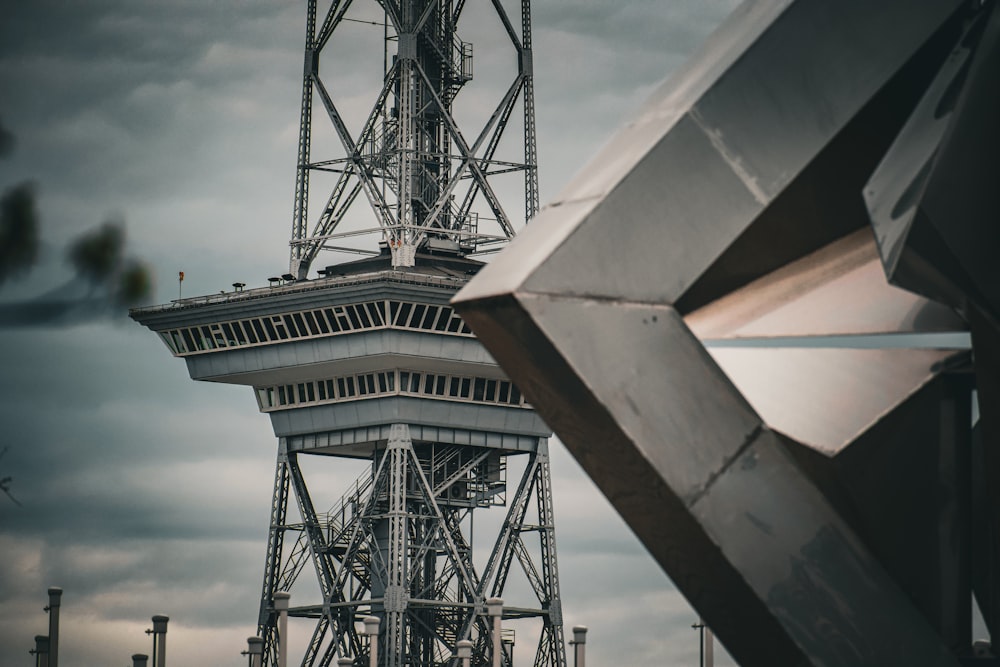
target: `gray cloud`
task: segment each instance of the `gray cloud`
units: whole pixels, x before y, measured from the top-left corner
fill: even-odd
[[[275,452],[269,424],[248,389],[192,382],[153,334],[127,320],[96,320],[81,314],[55,328],[0,328],[0,425],[9,452],[0,461],[0,478],[10,475],[22,508],[0,501],[0,591],[0,664],[27,664],[33,635],[45,633],[45,587],[63,585],[64,662],[82,667],[126,663],[130,653],[150,650],[143,632],[154,612],[171,615],[171,662],[188,665],[243,665],[239,652],[254,628]],[[129,221],[129,252],[148,259],[161,279],[157,301],[177,298],[176,271],[185,270],[184,294],[213,293],[237,280],[259,285],[286,262],[301,79],[302,5],[295,3],[109,0],[81,3],[45,1],[12,3],[0,24],[0,115],[18,147],[0,162],[0,189],[32,177],[45,187],[37,203],[46,239],[31,279],[0,287],[0,319],[13,302],[87,294],[62,290],[72,278],[59,250],[114,210]],[[536,89],[543,193],[554,193],[641,99],[735,3],[714,1],[634,3],[535,3]],[[646,665],[691,662],[696,650],[691,611],[571,458],[555,443],[553,453],[560,566],[568,624],[588,624],[594,664]],[[336,462],[316,462],[317,484],[333,498],[359,470]],[[480,75],[489,72],[492,34],[470,30]],[[329,83],[353,90],[352,68],[324,68]],[[364,110],[371,96],[359,90],[350,103]]]

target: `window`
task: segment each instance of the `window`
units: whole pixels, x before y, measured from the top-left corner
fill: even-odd
[[[288,329],[285,325],[284,321],[281,316],[274,316],[270,318],[273,328],[276,333],[278,339],[283,340],[287,340],[289,337]]]
[[[441,307],[439,316],[432,327],[437,331],[447,331],[448,322],[451,317],[452,309],[448,307]]]
[[[267,335],[261,338],[266,338],[272,341],[278,340],[278,335],[276,331],[270,318],[263,318],[263,325],[267,333]],[[257,323],[255,320],[255,327]]]
[[[232,329],[234,334],[235,340],[237,345],[247,345],[248,341],[245,333],[243,329],[242,323],[237,321],[232,323]]]
[[[354,304],[345,307],[350,323],[350,328],[355,329],[362,328],[363,324],[359,316],[358,310]]]
[[[200,348],[195,344],[194,339],[191,334],[190,330],[186,329],[182,329],[181,332],[186,347],[188,351],[194,351]]]
[[[337,306],[334,310],[339,328],[342,331],[350,331],[353,327],[351,321],[348,317],[345,306]]]
[[[206,326],[202,326],[200,329],[202,344],[202,349],[214,349],[215,347],[214,339],[211,330]]]
[[[374,326],[384,326],[384,319],[382,309],[384,302],[372,302],[365,304],[366,309],[368,310],[369,316]]]
[[[345,401],[396,394],[397,371],[379,371],[379,372],[346,376],[309,382],[258,389],[258,400],[262,410],[268,411],[286,406],[307,405],[323,402]],[[498,403],[514,406],[525,406],[521,392],[509,381],[481,378],[431,374],[412,371],[398,371],[400,393],[483,403]]]
[[[411,318],[407,325],[413,328],[419,328],[422,320],[427,308],[427,306],[420,304],[413,305],[413,310]]]
[[[398,326],[408,326],[408,320],[414,304],[408,303],[400,303],[399,308],[398,316],[393,322]]]
[[[426,312],[420,325],[420,328],[428,330],[432,330],[436,318],[440,311],[440,308],[435,306],[428,306]]]
[[[318,311],[314,311],[315,316],[315,320],[321,333],[326,334],[330,334],[330,328],[327,322],[326,318],[321,310],[316,310]]]
[[[338,321],[337,313],[331,308],[327,308],[323,311],[331,327],[331,331],[335,333],[343,330]]]
[[[309,331],[310,335],[319,335],[321,332],[318,326],[314,313],[311,311],[306,311],[302,316]]]
[[[312,334],[307,327],[304,319],[302,313],[293,313],[292,318],[298,331],[298,336],[307,336]]]

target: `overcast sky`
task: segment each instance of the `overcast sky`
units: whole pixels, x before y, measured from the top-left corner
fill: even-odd
[[[47,633],[46,587],[63,586],[61,657],[71,667],[129,665],[131,654],[151,650],[145,630],[153,613],[170,615],[169,656],[173,665],[244,665],[240,652],[255,628],[276,446],[269,422],[245,388],[193,382],[153,334],[126,318],[100,319],[83,314],[67,325],[22,327],[0,324],[0,460],[0,478],[12,476],[11,491],[22,507],[0,497],[0,665],[32,665],[33,635]],[[177,271],[186,271],[185,295],[215,293],[238,280],[257,287],[287,267],[301,78],[304,2],[242,2],[234,0],[96,0],[85,2],[27,0],[5,3],[0,11],[0,123],[15,136],[14,151],[0,161],[0,193],[29,179],[35,183],[42,229],[41,260],[29,277],[0,284],[0,302],[9,304],[42,297],[75,279],[63,257],[71,239],[111,218],[126,220],[128,253],[148,261],[158,278],[154,303],[177,297]],[[536,96],[542,201],[553,196],[656,84],[686,57],[735,5],[737,0],[649,0],[624,3],[541,0],[534,6]],[[696,616],[558,442],[553,443],[553,471],[560,573],[566,625],[588,624],[591,665],[697,665]],[[358,468],[326,464],[314,474],[327,489],[345,488]],[[474,38],[477,73],[490,71],[490,34]],[[357,90],[357,104],[368,104],[370,89]]]

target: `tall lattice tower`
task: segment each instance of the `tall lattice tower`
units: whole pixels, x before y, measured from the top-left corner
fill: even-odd
[[[274,593],[296,587],[291,615],[315,622],[301,665],[330,665],[345,654],[366,666],[371,645],[359,635],[358,621],[369,614],[380,618],[379,665],[418,667],[457,664],[452,656],[458,640],[473,641],[473,665],[492,665],[494,640],[485,600],[503,596],[505,633],[520,622],[537,640],[534,665],[566,666],[556,557],[546,427],[448,304],[449,300],[483,264],[473,256],[498,249],[513,234],[514,223],[500,201],[522,196],[525,220],[538,209],[529,0],[521,0],[519,23],[498,0],[466,9],[464,0],[385,0],[366,8],[346,0],[335,0],[323,15],[313,0],[308,5],[301,123],[289,272],[264,287],[186,299],[133,311],[132,317],[158,333],[174,355],[185,359],[192,379],[253,386],[260,410],[269,415],[279,443],[258,628],[265,643],[265,664],[276,664],[278,643]],[[501,40],[510,43],[511,78],[501,83],[493,111],[477,104],[479,123],[467,136],[456,119],[456,98],[472,79],[472,46],[458,37],[459,20],[472,11],[495,18]],[[373,105],[354,130],[320,75],[321,62],[342,71],[382,56],[382,80]],[[368,461],[365,472],[327,512],[317,506],[306,469],[319,455]],[[506,505],[505,514],[485,556],[473,552],[472,528],[475,511]],[[322,249],[363,254],[363,259],[325,266],[310,280],[309,269]],[[324,176],[331,185],[310,232],[310,193]],[[508,125],[522,129],[514,158],[504,154]],[[299,595],[310,563],[317,579],[312,601]],[[344,246],[367,233],[378,235],[372,248]],[[362,53],[358,44],[377,34],[378,49]],[[501,664],[512,665],[509,637],[504,637]],[[510,175],[524,177],[511,197]],[[335,150],[321,145],[324,129]]]

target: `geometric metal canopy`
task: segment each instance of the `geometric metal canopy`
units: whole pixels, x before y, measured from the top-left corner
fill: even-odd
[[[745,664],[878,665],[945,665],[971,653],[971,591],[994,633],[1000,620],[997,567],[1000,508],[995,495],[969,502],[975,479],[996,490],[1000,375],[995,249],[998,188],[985,188],[983,171],[997,156],[997,14],[992,4],[794,1],[743,4],[512,244],[459,293],[453,304],[736,659]],[[881,171],[897,156],[924,152],[934,160],[908,201],[923,202],[913,223],[884,223],[877,203]],[[922,336],[972,328],[974,351],[929,347]],[[927,107],[944,119],[931,140],[908,146]],[[890,232],[914,259],[896,278],[885,240]],[[972,448],[971,401],[974,381],[983,419],[982,451]],[[969,529],[972,514],[987,516],[986,540]],[[922,161],[899,160],[903,170],[917,171]],[[937,236],[919,233],[932,222]]]

